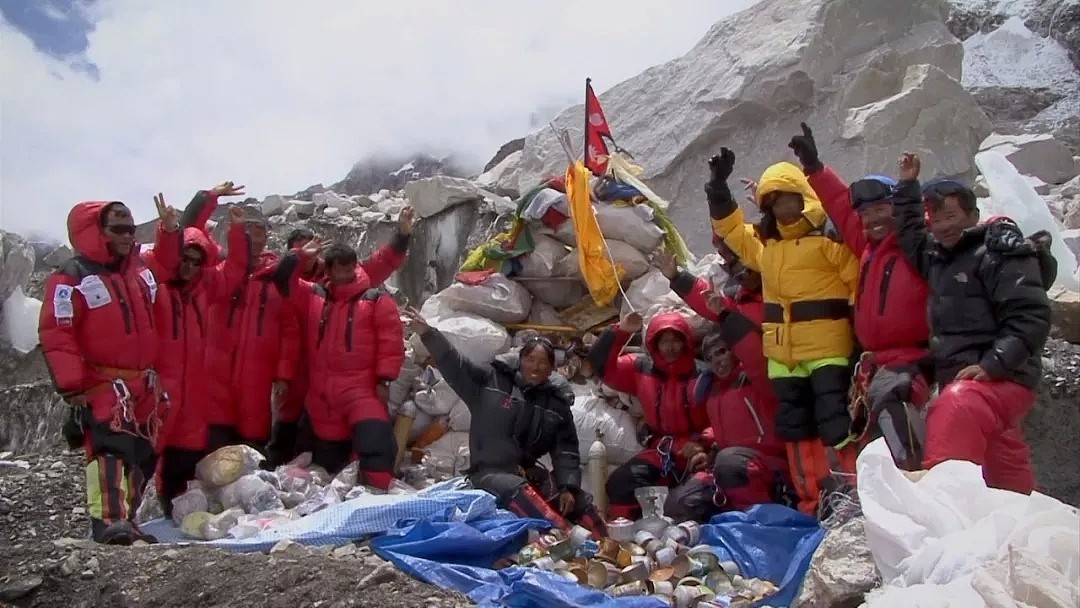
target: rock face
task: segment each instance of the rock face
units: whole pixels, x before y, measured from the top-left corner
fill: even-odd
[[[1048,293],[1051,305],[1053,325],[1053,333],[1062,339],[1072,343],[1080,344],[1080,294],[1074,291],[1069,291],[1062,287],[1054,287]]]
[[[845,523],[839,527],[828,531],[815,553],[800,594],[793,605],[797,608],[825,607],[842,608],[855,608],[861,605],[866,594],[881,582],[863,529],[864,519],[860,516]]]
[[[0,389],[0,401],[4,410],[0,427],[0,449],[13,451],[17,453],[47,450],[59,447],[62,442],[60,431],[65,420],[69,406],[58,397],[50,380],[46,379],[27,384],[20,384]]]
[[[1067,50],[1070,60],[1080,70],[1080,4],[1074,0],[1036,0],[1032,1],[1000,0],[951,0],[947,24],[951,32],[962,41],[978,33],[986,33],[998,28],[1011,17],[1019,17],[1027,28],[1041,36],[1055,40]]]
[[[1021,174],[1036,177],[1046,184],[1063,184],[1076,177],[1079,171],[1069,149],[1054,137],[1045,134],[1007,135],[993,134],[980,145],[980,151],[993,150],[1001,153],[1012,163]]]
[[[674,203],[670,213],[691,246],[704,251],[710,243],[701,190],[707,176],[706,159],[723,145],[734,149],[738,157],[735,176],[757,176],[768,164],[792,158],[786,144],[804,120],[813,126],[824,159],[852,179],[890,169],[905,148],[924,152],[924,175],[973,176],[972,155],[991,129],[987,117],[957,83],[961,78],[962,47],[943,25],[948,9],[942,0],[918,0],[897,4],[865,0],[767,0],[715,24],[701,41],[683,57],[653,68],[606,91],[600,98],[619,145],[630,151],[643,167],[651,188]],[[527,136],[521,163],[521,187],[529,187],[542,175],[565,167],[565,156],[550,128]],[[582,139],[583,107],[577,106],[562,113],[554,122],[577,143]]]
[[[34,250],[26,240],[17,234],[0,231],[0,304],[7,300],[17,287],[25,287],[28,280],[35,267],[35,255]]]
[[[356,163],[343,180],[330,186],[327,190],[346,195],[364,195],[383,190],[400,191],[407,182],[437,175],[448,175],[454,177],[466,177],[470,172],[452,157],[438,158],[425,154],[408,159],[391,158],[383,159],[379,158],[367,159]],[[298,195],[296,198],[305,198]]]

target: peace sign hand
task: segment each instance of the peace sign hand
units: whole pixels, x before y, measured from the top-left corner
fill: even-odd
[[[212,188],[210,192],[216,196],[220,197],[223,196],[237,196],[245,194],[243,185],[237,186],[231,181],[226,181]]]
[[[179,229],[179,213],[174,207],[167,205],[163,193],[159,193],[153,197],[159,220],[166,232],[173,232]]]
[[[407,306],[403,311],[404,316],[408,319],[410,328],[417,334],[422,336],[428,332],[431,328],[427,321],[418,310],[411,306]]]

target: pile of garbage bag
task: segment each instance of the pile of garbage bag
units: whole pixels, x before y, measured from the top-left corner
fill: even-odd
[[[311,453],[304,453],[291,462],[272,470],[263,469],[264,457],[255,449],[246,445],[232,445],[220,448],[199,461],[196,470],[196,479],[190,482],[186,491],[172,500],[172,518],[186,536],[196,540],[243,539],[268,529],[287,523],[365,494],[381,493],[378,489],[356,484],[358,464],[354,461],[336,475],[331,475],[321,467],[311,464]],[[412,493],[419,489],[396,479],[388,492],[392,494]],[[408,481],[425,485],[430,476],[416,471],[406,471]]]
[[[588,347],[605,327],[632,311],[641,313],[646,322],[660,312],[677,311],[686,316],[699,339],[709,323],[691,310],[669,287],[669,282],[653,264],[652,256],[663,249],[689,265],[689,270],[718,286],[727,279],[716,253],[694,262],[674,227],[663,215],[668,203],[654,199],[656,194],[610,177],[594,178],[590,186],[596,218],[611,262],[620,270],[620,295],[614,302],[599,307],[583,281],[577,252],[575,230],[561,178],[547,179],[519,198],[513,228],[471,252],[452,285],[426,299],[420,311],[429,324],[442,332],[454,347],[475,364],[485,365],[521,344],[525,336],[540,333],[555,344],[557,371],[570,380],[578,394],[573,410],[584,463],[591,444],[599,437],[608,450],[608,462],[617,467],[642,448],[637,440],[641,411],[635,399],[603,389],[587,361]],[[418,336],[408,339],[407,362],[390,392],[391,414],[406,421],[408,444],[402,463],[426,466],[438,479],[463,474],[469,465],[468,434],[471,418],[467,408],[435,370]]]

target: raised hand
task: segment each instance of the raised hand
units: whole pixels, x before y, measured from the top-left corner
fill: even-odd
[[[899,168],[900,178],[902,181],[917,180],[921,170],[921,161],[917,155],[909,152],[905,152],[900,157],[897,162]]]
[[[212,188],[210,192],[218,197],[225,196],[237,196],[245,194],[243,185],[237,186],[231,181],[226,181]]]
[[[822,165],[819,158],[819,154],[811,128],[804,122],[800,124],[802,131],[802,135],[797,135],[792,138],[788,145],[794,152],[798,158],[805,172],[809,174],[821,169]]]
[[[735,153],[730,149],[722,146],[720,154],[712,156],[709,161],[711,182],[726,182],[734,170],[735,162]]]
[[[630,333],[635,333],[641,330],[644,324],[642,315],[636,312],[632,312],[619,321],[619,328],[623,331]]]
[[[674,278],[678,273],[678,266],[675,257],[666,251],[661,251],[656,254],[655,259],[658,267],[664,276],[669,279]]]
[[[306,243],[301,247],[301,251],[305,257],[315,257],[326,247],[332,243],[330,239],[324,240],[320,240],[312,239]]]
[[[407,236],[412,234],[414,225],[415,209],[410,206],[406,206],[401,211],[399,216],[398,233]]]
[[[180,214],[176,209],[166,203],[163,193],[159,193],[153,197],[159,219],[165,231],[169,232],[173,232],[179,229],[179,220]]]
[[[242,208],[238,205],[230,206],[228,213],[230,222],[233,223],[240,223],[244,221],[244,213]]]
[[[410,328],[416,333],[421,336],[427,333],[431,328],[427,321],[418,310],[408,305],[403,311],[404,316],[408,319]]]
[[[743,185],[744,189],[747,193],[746,201],[754,205],[757,205],[756,197],[757,187],[757,183],[755,180],[748,178],[741,178],[740,181]]]

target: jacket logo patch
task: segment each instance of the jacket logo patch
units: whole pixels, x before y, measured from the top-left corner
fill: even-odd
[[[74,317],[73,297],[74,287],[67,285],[57,285],[55,289],[53,298],[54,316],[58,323],[62,325],[69,325]]]
[[[506,396],[503,401],[502,406],[505,409],[510,409],[512,404],[512,400],[510,396]]]
[[[963,272],[959,272],[954,277],[956,281],[962,284],[967,284],[968,280],[967,274]]]
[[[108,289],[99,276],[95,275],[89,275],[83,279],[76,288],[83,296],[87,303],[88,308],[93,309],[99,308],[112,302],[111,296]]]
[[[144,269],[140,272],[140,276],[146,285],[149,291],[150,301],[152,303],[156,302],[157,288],[158,290],[156,279],[150,269]]]

